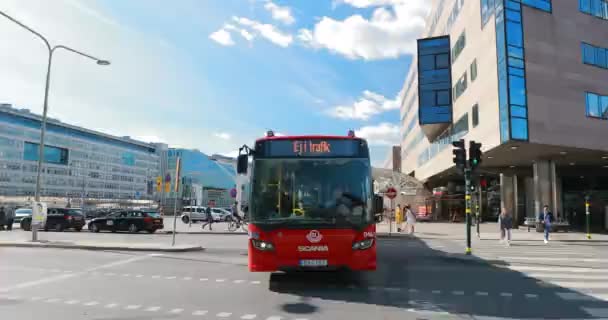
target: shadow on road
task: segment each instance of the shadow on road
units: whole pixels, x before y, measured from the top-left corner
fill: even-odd
[[[388,246],[381,239],[378,243],[378,271],[369,273],[344,272],[282,273],[271,274],[269,289],[274,292],[299,296],[303,299],[297,306],[284,305],[282,310],[288,313],[301,314],[313,313],[319,308],[311,303],[309,299],[318,298],[325,300],[392,307],[423,312],[436,312],[474,316],[507,317],[518,319],[544,319],[593,318],[582,308],[593,309],[608,308],[608,302],[565,288],[552,285],[504,267],[506,263],[502,261],[489,261],[468,257],[463,254],[450,254],[429,248],[423,241],[416,238],[403,238],[398,246],[392,245]]]

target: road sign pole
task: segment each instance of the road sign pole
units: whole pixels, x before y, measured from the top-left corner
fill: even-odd
[[[466,208],[465,206],[466,229],[466,236],[467,234],[465,254],[469,256],[472,252],[471,247],[471,199],[470,184],[471,186],[470,175],[471,171],[469,168],[465,168],[465,202]]]
[[[587,239],[591,239],[590,226],[590,209],[589,196],[586,196],[585,199],[585,206],[586,224],[586,233]]]

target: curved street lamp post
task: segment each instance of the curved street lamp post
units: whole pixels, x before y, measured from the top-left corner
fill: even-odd
[[[38,158],[36,184],[35,193],[35,201],[39,203],[40,199],[41,177],[42,166],[44,159],[44,143],[45,139],[48,104],[48,99],[52,61],[53,55],[56,49],[62,49],[96,61],[97,65],[106,66],[111,63],[107,60],[99,59],[90,55],[63,45],[58,45],[52,46],[44,36],[12,17],[0,10],[0,14],[35,35],[43,41],[48,50],[48,59],[44,99],[43,112],[41,124],[41,129]],[[32,241],[37,241],[37,229],[38,225],[32,223]]]

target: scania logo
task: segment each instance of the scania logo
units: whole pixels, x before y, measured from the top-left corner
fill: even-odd
[[[329,249],[327,245],[323,245],[319,246],[298,246],[298,251],[303,252],[325,252],[329,251]]]
[[[321,241],[323,237],[318,230],[311,230],[306,237],[309,242],[313,243],[317,243]]]

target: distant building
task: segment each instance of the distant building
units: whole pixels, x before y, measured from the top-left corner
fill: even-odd
[[[64,123],[58,120],[49,118],[47,122],[42,177],[41,194],[42,198],[60,198],[78,201],[82,199],[154,199],[153,179],[160,173],[160,156],[167,145],[146,143],[126,137],[118,137]],[[0,196],[11,197],[33,198],[35,191],[41,121],[41,117],[24,109],[16,109],[7,104],[1,104],[0,109]]]
[[[401,147],[399,146],[392,146],[387,154],[386,158],[383,164],[382,168],[392,170],[396,172],[401,172]]]

